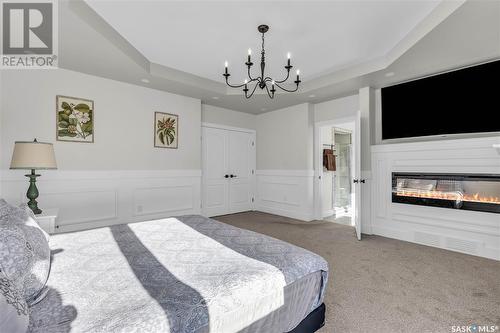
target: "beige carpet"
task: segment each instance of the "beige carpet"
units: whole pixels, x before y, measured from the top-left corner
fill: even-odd
[[[500,262],[377,236],[365,236],[362,241],[356,241],[353,227],[323,221],[305,222],[258,212],[249,212],[223,216],[214,219],[236,226],[272,236],[310,250],[322,256],[329,262],[330,274],[325,302],[327,307],[326,324],[320,332],[452,332],[452,325],[500,325]]]

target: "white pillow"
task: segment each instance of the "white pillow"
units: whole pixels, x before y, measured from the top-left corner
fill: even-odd
[[[28,307],[24,298],[5,275],[1,270],[0,273],[0,332],[19,333],[23,333],[27,332],[29,321],[29,312]]]

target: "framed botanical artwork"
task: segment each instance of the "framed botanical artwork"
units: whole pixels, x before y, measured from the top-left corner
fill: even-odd
[[[58,95],[56,98],[56,139],[59,141],[66,141],[77,142],[94,143],[94,101],[75,97],[62,96]]]
[[[171,148],[178,149],[178,115],[160,112],[155,112],[154,117],[154,146],[160,148]]]

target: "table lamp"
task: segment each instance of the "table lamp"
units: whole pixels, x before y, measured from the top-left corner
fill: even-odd
[[[57,169],[53,145],[50,143],[38,142],[35,138],[33,142],[25,141],[16,141],[15,144],[11,162],[10,169],[24,169],[31,170],[31,174],[24,175],[29,178],[30,185],[27,191],[28,205],[35,214],[41,214],[42,210],[38,208],[36,200],[39,194],[36,184],[36,178],[42,175],[35,173],[35,169]]]

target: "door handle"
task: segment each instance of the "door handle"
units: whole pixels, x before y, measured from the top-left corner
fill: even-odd
[[[353,179],[353,183],[356,183],[354,184],[359,183],[359,180],[357,179]]]
[[[231,173],[230,178],[236,178],[237,176],[232,174]]]
[[[223,178],[229,178],[229,175],[227,174],[223,176],[225,177]]]
[[[361,183],[365,183],[365,179],[361,179],[360,182]]]

